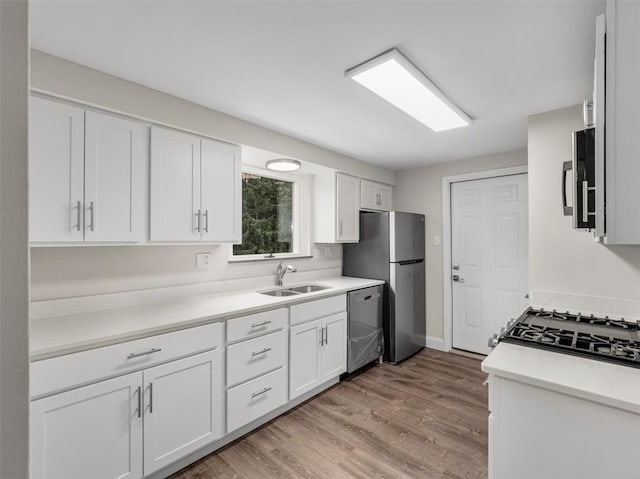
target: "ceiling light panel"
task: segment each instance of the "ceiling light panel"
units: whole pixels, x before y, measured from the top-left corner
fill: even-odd
[[[433,83],[396,49],[393,49],[345,72],[345,76],[349,77],[404,112],[436,132],[467,126],[472,122],[471,118],[445,96],[439,88]]]

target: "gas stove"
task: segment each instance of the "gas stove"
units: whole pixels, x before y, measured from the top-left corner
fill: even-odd
[[[548,311],[541,309],[528,308],[519,318],[510,320],[506,327],[499,334],[495,334],[489,341],[489,346],[494,347],[501,341],[576,355],[640,368],[640,322],[630,322],[597,317],[593,315],[572,314],[568,312]]]

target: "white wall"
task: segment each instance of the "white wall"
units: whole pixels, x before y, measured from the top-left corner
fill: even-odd
[[[443,256],[442,245],[434,245],[433,236],[442,237],[442,177],[528,164],[526,150],[512,152],[468,159],[397,172],[396,186],[394,193],[394,209],[426,214],[426,298],[427,334],[428,338],[444,339],[443,317]]]
[[[572,219],[562,215],[560,174],[563,161],[571,159],[572,151],[571,132],[583,128],[581,108],[577,106],[534,116],[529,119],[528,147],[529,153],[529,277],[532,305],[586,311],[605,314],[640,317],[640,246],[623,246],[611,247],[596,242],[590,233],[571,229]]]
[[[31,83],[34,90],[166,125],[256,148],[247,149],[256,154],[258,148],[305,161],[307,167],[312,163],[347,172],[359,176],[391,184],[395,184],[395,173],[244,121],[137,84],[37,51],[32,51],[31,66]],[[228,264],[228,246],[120,246],[105,247],[32,248],[32,300],[41,300],[216,281],[221,282],[234,279],[272,276],[277,262]],[[302,271],[338,271],[341,267],[341,246],[323,247],[311,250],[315,258],[289,261]],[[213,255],[212,267],[205,270],[196,270],[195,252],[211,251]]]
[[[28,5],[26,0],[17,0],[10,2],[0,1],[0,478],[28,478],[28,426],[29,320],[29,289],[28,218],[27,149],[28,59]]]

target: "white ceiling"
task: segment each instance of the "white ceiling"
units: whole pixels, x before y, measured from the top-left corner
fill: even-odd
[[[526,119],[529,115],[580,103],[591,91],[595,16],[604,11],[604,2],[568,0],[440,1],[365,0],[231,1],[78,1],[36,0],[31,2],[31,47],[148,86],[375,164],[397,169],[527,147]],[[456,103],[476,120],[471,126],[436,134],[343,76],[345,70],[393,47],[398,47]]]

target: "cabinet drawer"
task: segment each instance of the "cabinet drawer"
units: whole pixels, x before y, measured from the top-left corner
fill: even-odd
[[[98,380],[106,377],[118,375],[134,370],[145,368],[158,363],[185,356],[209,349],[218,348],[222,346],[222,323],[218,322],[206,325],[107,346],[30,363],[30,385],[32,398]]]
[[[227,433],[239,428],[285,404],[287,400],[287,372],[285,367],[243,384],[227,390]]]
[[[287,317],[287,308],[282,308],[276,310],[268,311],[232,319],[227,321],[227,342],[229,343],[253,337],[262,334],[281,329],[286,325]]]
[[[294,305],[290,307],[290,323],[293,325],[323,317],[341,312],[346,311],[346,294],[300,304]]]
[[[287,344],[285,330],[277,332],[249,340],[233,345],[227,347],[227,386],[230,387],[268,372],[279,368],[285,366],[287,355]]]

